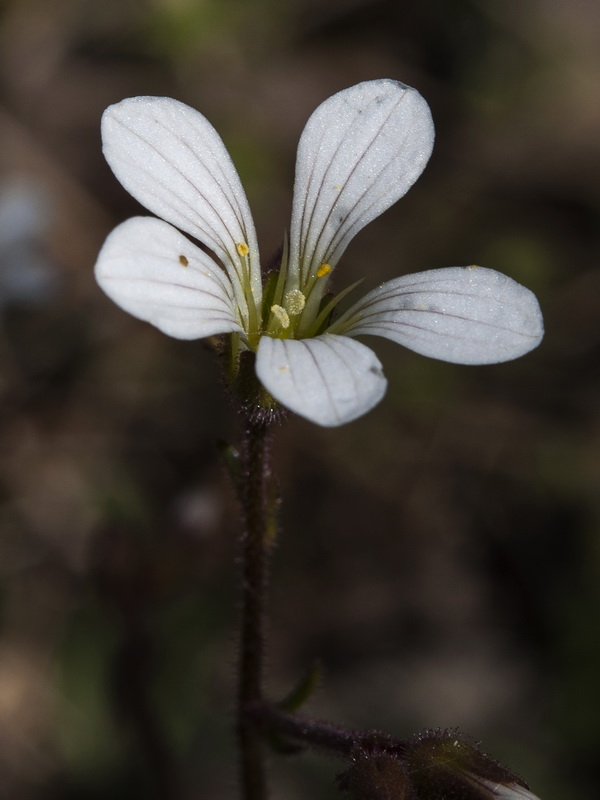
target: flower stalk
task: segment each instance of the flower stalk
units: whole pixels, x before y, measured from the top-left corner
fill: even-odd
[[[241,620],[240,624],[238,706],[237,730],[239,742],[241,782],[244,800],[264,800],[267,794],[264,764],[264,747],[261,733],[252,712],[262,704],[265,648],[265,613],[269,556],[273,541],[269,505],[271,472],[269,462],[270,422],[250,416],[246,419],[242,449],[242,470],[238,489],[240,497],[242,522],[241,535]]]

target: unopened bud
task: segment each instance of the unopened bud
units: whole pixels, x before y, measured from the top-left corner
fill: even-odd
[[[405,769],[399,759],[393,756],[385,754],[370,756],[360,756],[355,761],[346,771],[338,776],[337,780],[339,788],[348,794],[351,800],[414,800],[415,796],[411,791]]]
[[[460,736],[448,731],[426,731],[407,743],[407,748],[403,758],[409,779],[418,800],[445,800],[450,797],[459,800],[539,800],[519,777]]]

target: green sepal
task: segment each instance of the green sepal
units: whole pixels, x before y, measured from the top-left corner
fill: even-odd
[[[322,672],[320,662],[316,659],[307,670],[296,685],[284,699],[278,703],[278,707],[282,710],[291,713],[299,711],[312,696],[320,681]]]
[[[321,674],[321,669],[319,661],[314,661],[287,696],[277,704],[278,708],[288,713],[295,713],[309,700],[320,682]],[[293,755],[305,751],[308,745],[290,741],[283,735],[276,732],[272,732],[266,737],[273,751],[286,755]]]

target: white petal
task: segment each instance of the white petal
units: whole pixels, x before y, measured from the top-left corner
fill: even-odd
[[[480,779],[480,783],[492,792],[494,797],[496,797],[500,800],[539,800],[539,798],[530,791],[521,786],[514,784],[507,785],[503,784],[497,784],[490,781]]]
[[[403,196],[422,172],[431,154],[434,136],[433,124],[428,105],[417,91],[393,80],[384,79],[360,83],[331,97],[318,107],[309,120],[301,137],[298,149],[290,239],[290,270],[300,263],[302,281],[323,263],[335,265],[349,242],[359,230]]]
[[[239,277],[243,274],[237,244],[248,244],[252,287],[258,302],[261,294],[260,268],[255,230],[247,200],[237,172],[219,135],[203,115],[181,102],[166,97],[133,97],[106,108],[102,120],[103,150],[108,163],[123,186],[146,208],[209,246],[222,261],[227,270],[235,269]]]
[[[318,337],[298,340],[287,340],[262,337],[258,349],[256,364],[256,372],[262,383],[275,399],[296,413],[322,426],[331,427],[347,423],[365,413],[378,403],[385,393],[387,382],[383,374],[380,362],[370,349],[347,337],[326,334]]]
[[[385,283],[367,295],[332,326],[330,330],[348,335],[373,334],[388,338],[424,355],[455,363],[468,364],[498,363],[516,358],[535,348],[543,338],[543,319],[537,299],[532,292],[505,275],[494,270],[473,266],[438,269],[401,277]]]
[[[213,260],[174,228],[161,220],[137,216],[121,224],[109,235],[99,254],[95,269],[96,278],[100,286],[113,301],[127,312],[154,325],[168,335],[182,339],[193,339],[241,330],[235,311],[231,286],[227,276]]]

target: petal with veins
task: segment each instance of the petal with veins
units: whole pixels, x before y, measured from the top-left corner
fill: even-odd
[[[301,416],[322,426],[331,427],[346,423],[364,414],[380,401],[385,392],[387,384],[379,360],[369,348],[347,337],[324,334],[315,338],[297,340],[262,337],[257,354],[256,371],[259,379],[276,400]]]
[[[108,108],[102,118],[103,151],[110,167],[124,187],[146,208],[210,247],[221,260],[228,271],[234,268],[242,284],[243,269],[238,248],[239,244],[247,244],[251,272],[250,279],[256,302],[260,301],[261,285],[258,249],[254,226],[246,197],[237,172],[219,135],[201,113],[172,98],[143,96],[126,99]]]
[[[511,784],[496,783],[486,780],[481,779],[477,782],[490,791],[492,796],[501,800],[538,800],[540,799],[529,790],[515,783]]]
[[[405,194],[421,173],[430,157],[434,138],[434,128],[428,105],[417,91],[393,80],[384,79],[364,82],[336,94],[319,106],[310,118],[302,134],[298,149],[290,239],[290,270],[301,269],[303,282],[324,263],[334,266],[355,234]]]
[[[540,307],[533,293],[510,278],[494,270],[474,266],[438,269],[401,277],[385,283],[367,295],[330,327],[332,331],[347,335],[372,334],[390,339],[426,356],[461,364],[481,364],[498,363],[516,358],[535,348],[543,338],[543,322]]]
[[[121,224],[109,235],[99,254],[95,269],[96,278],[100,286],[112,300],[124,310],[141,319],[149,322],[168,335],[182,339],[194,339],[217,334],[242,331],[236,316],[231,287],[227,276],[211,258],[170,225],[156,218],[136,217]]]

